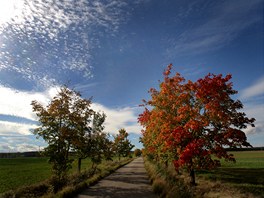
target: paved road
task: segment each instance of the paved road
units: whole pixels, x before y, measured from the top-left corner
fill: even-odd
[[[138,158],[133,161],[125,166],[119,169],[114,173],[102,180],[94,186],[91,187],[81,193],[81,194],[76,197],[81,198],[155,198],[157,197],[153,192],[144,167],[143,158]]]

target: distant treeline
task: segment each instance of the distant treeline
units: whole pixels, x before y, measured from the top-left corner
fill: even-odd
[[[39,157],[41,156],[39,151],[33,151],[29,152],[14,152],[4,153],[0,153],[0,158],[9,158],[24,157]]]
[[[45,156],[41,154],[41,151],[30,151],[28,152],[14,152],[4,153],[0,153],[0,158],[10,158],[25,157],[41,157]],[[70,152],[69,155],[71,156],[75,156],[76,154],[76,152]]]
[[[226,148],[227,151],[259,151],[264,150],[264,147],[251,147],[247,148]]]
[[[40,157],[42,156],[40,152],[38,151],[32,151],[30,152],[16,152],[4,153],[0,153],[0,158],[8,158],[25,157]],[[264,147],[253,147],[251,148],[226,148],[227,151],[264,151]],[[71,152],[70,155],[75,155],[75,152]],[[133,155],[133,150],[132,153]]]

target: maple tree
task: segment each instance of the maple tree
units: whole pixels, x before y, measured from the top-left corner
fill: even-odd
[[[164,72],[164,81],[160,83],[160,90],[150,88],[151,99],[144,102],[145,109],[143,113],[139,115],[139,122],[144,127],[142,140],[146,153],[152,156],[155,160],[167,163],[172,161],[176,170],[182,167],[186,167],[190,174],[191,180],[191,184],[195,185],[195,180],[194,169],[210,169],[220,165],[219,159],[223,158],[230,161],[235,161],[234,156],[225,150],[226,146],[234,148],[244,146],[251,146],[247,141],[246,135],[242,130],[249,125],[254,126],[254,118],[249,119],[244,112],[240,112],[244,105],[238,100],[234,100],[230,97],[237,93],[230,81],[231,75],[226,76],[210,74],[195,82],[187,81],[178,73],[170,77],[172,66],[171,63]]]

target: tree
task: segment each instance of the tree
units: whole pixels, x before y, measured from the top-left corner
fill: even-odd
[[[59,181],[63,181],[65,176],[67,172],[71,166],[72,160],[68,158],[70,150],[74,147],[81,147],[86,139],[85,137],[91,132],[91,128],[89,125],[91,121],[91,118],[94,112],[90,107],[91,101],[90,99],[82,99],[80,93],[79,93],[64,86],[60,88],[60,89],[57,95],[53,98],[49,104],[45,107],[37,101],[32,101],[33,112],[35,112],[38,117],[38,119],[40,126],[34,130],[34,134],[38,135],[38,136],[43,138],[49,145],[45,148],[45,154],[50,157],[49,161],[52,165],[52,169],[58,180]]]
[[[238,92],[232,89],[231,75],[226,76],[209,74],[202,79],[200,79],[195,82],[190,81],[186,82],[184,78],[178,73],[174,76],[170,78],[172,64],[164,72],[164,81],[160,83],[160,90],[150,89],[151,100],[144,102],[146,107],[151,105],[151,110],[145,108],[144,112],[139,115],[139,121],[144,128],[142,141],[147,153],[155,153],[155,159],[159,161],[172,161],[177,171],[181,167],[187,167],[191,178],[191,184],[195,185],[195,180],[194,169],[210,169],[220,165],[220,161],[213,157],[222,158],[231,161],[235,161],[234,157],[225,150],[226,147],[234,147],[251,146],[247,141],[245,134],[242,130],[249,125],[253,126],[254,118],[248,119],[245,113],[241,112],[243,105],[239,100],[234,100],[230,97]]]
[[[98,152],[98,148],[100,133],[103,133],[102,132],[104,128],[103,124],[105,120],[106,116],[103,112],[102,114],[98,112],[92,111],[88,118],[82,117],[77,120],[81,122],[76,122],[76,127],[79,131],[78,136],[75,140],[76,140],[73,145],[74,150],[77,152],[78,160],[78,172],[82,171],[81,170],[81,163],[82,159],[84,159],[88,157],[92,157],[91,158],[94,163],[96,154]],[[89,122],[86,123],[85,120]]]
[[[137,157],[140,157],[142,153],[143,152],[139,149],[135,149],[134,151],[134,155]]]
[[[90,156],[94,166],[100,163],[101,163],[102,159],[104,158],[111,161],[113,153],[112,147],[113,143],[108,139],[109,135],[103,132],[104,128],[103,124],[105,120],[106,116],[105,114],[95,113],[94,116],[92,128],[93,128],[92,140],[91,151]]]
[[[125,129],[120,129],[118,134],[114,137],[114,145],[115,151],[119,158],[119,161],[121,156],[124,157],[125,157],[129,156],[132,148],[134,147],[128,139],[128,134]]]

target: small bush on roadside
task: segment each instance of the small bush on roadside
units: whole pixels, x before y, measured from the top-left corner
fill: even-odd
[[[185,184],[182,178],[180,178],[179,174],[178,176],[174,169],[158,164],[156,164],[153,160],[149,161],[146,157],[145,160],[145,167],[151,180],[154,193],[158,194],[161,197],[171,198],[180,197],[189,198],[193,197],[193,193],[191,188]]]
[[[135,149],[134,153],[135,157],[140,157],[142,153],[143,152],[139,149]]]
[[[160,197],[164,197],[161,195],[164,195],[166,191],[166,181],[164,179],[160,178],[156,178],[153,182],[152,187],[155,194],[158,194],[162,196]]]

